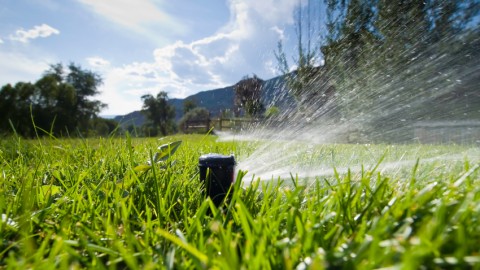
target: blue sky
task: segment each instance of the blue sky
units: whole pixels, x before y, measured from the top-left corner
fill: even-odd
[[[155,94],[162,90],[168,92],[169,96],[182,98],[200,91],[213,89],[234,84],[246,75],[254,73],[265,80],[278,75],[274,53],[279,39],[285,42],[287,51],[293,50],[291,45],[296,39],[293,25],[294,11],[299,4],[299,0],[210,0],[206,1],[194,0],[171,1],[159,0],[0,0],[0,85],[22,81],[37,81],[50,64],[74,62],[101,75],[104,82],[100,89],[102,94],[95,97],[109,105],[101,114],[106,115],[124,114],[141,108],[141,96],[148,93]]]

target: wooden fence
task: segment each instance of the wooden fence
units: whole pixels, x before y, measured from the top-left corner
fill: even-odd
[[[244,129],[249,128],[256,124],[257,124],[261,121],[254,119],[238,118],[216,118],[218,119],[195,120],[187,121],[184,123],[183,130],[186,133],[208,133],[213,127],[213,130],[222,131],[240,131]]]
[[[208,119],[204,120],[190,120],[185,122],[184,124],[183,131],[186,133],[206,133],[210,131],[211,127],[211,119]]]

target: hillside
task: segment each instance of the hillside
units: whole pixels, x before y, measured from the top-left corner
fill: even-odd
[[[196,103],[198,107],[203,107],[210,111],[212,116],[219,116],[223,110],[233,108],[234,94],[233,86],[229,86],[223,88],[199,92],[193,95],[189,96],[184,99],[171,99],[170,102],[175,108],[177,122],[183,115],[183,104],[185,100],[192,100]]]
[[[127,127],[131,125],[136,126],[140,126],[144,124],[145,120],[145,118],[143,114],[139,111],[135,111],[125,115],[115,116],[113,119],[121,124],[122,127]]]

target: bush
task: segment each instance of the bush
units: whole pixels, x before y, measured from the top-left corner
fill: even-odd
[[[201,107],[197,107],[189,111],[181,118],[179,122],[179,126],[182,131],[182,132],[186,132],[186,123],[189,121],[207,121],[210,117],[210,112],[205,108]]]
[[[272,118],[279,115],[280,114],[280,110],[279,108],[275,106],[273,106],[269,107],[266,111],[265,110],[264,117],[268,118]]]

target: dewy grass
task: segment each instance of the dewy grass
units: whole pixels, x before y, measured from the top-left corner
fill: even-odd
[[[480,268],[480,193],[478,160],[464,160],[460,166],[427,168],[421,162],[411,164],[409,174],[384,175],[381,171],[365,167],[358,173],[347,172],[306,182],[292,174],[291,180],[255,181],[241,188],[244,172],[239,172],[231,200],[220,209],[202,195],[203,188],[198,178],[198,156],[211,152],[242,156],[252,152],[248,143],[216,142],[214,136],[177,136],[158,139],[75,139],[65,140],[45,139],[30,141],[12,139],[0,141],[0,236],[0,268],[13,269],[93,268],[100,269],[168,269],[201,268],[230,269],[244,268],[253,269],[337,269],[369,269],[387,267],[410,269],[427,268]],[[182,140],[182,146],[164,163],[146,171],[134,171],[136,167],[151,160],[158,145]],[[335,160],[365,154],[356,146],[344,145],[325,149],[325,153],[333,149]],[[415,145],[415,150],[423,156],[445,154],[445,148]],[[367,151],[376,151],[378,146],[365,146]]]

